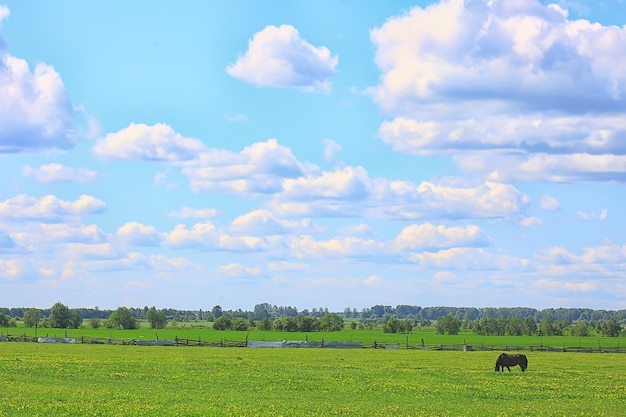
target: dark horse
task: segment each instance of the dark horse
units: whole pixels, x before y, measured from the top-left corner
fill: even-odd
[[[498,358],[495,365],[495,372],[503,371],[505,367],[510,371],[510,366],[514,366],[519,365],[522,371],[524,371],[527,369],[528,363],[527,357],[523,354],[510,354],[502,353]]]

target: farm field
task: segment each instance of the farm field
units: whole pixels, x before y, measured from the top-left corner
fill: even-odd
[[[59,345],[0,342],[0,416],[104,416],[113,415],[146,416],[164,415],[173,416],[456,416],[577,416],[581,415],[608,416],[623,415],[626,403],[626,354],[599,354],[527,352],[530,368],[523,374],[517,366],[511,372],[495,373],[494,365],[498,352],[469,352],[355,349],[276,349],[161,347],[93,345]]]
[[[307,332],[262,331],[255,329],[248,331],[217,331],[208,326],[196,327],[187,324],[183,327],[153,330],[146,326],[133,330],[110,329],[104,328],[59,329],[39,328],[35,334],[35,328],[0,328],[0,335],[21,334],[32,337],[36,334],[40,336],[82,338],[109,338],[147,340],[180,338],[198,340],[206,342],[219,342],[223,340],[237,341],[254,340],[270,341],[281,340],[298,340],[356,342],[362,342],[366,346],[371,346],[375,342],[381,344],[398,344],[400,348],[421,346],[422,339],[427,347],[434,347],[438,345],[455,344],[460,345],[464,343],[474,346],[478,349],[494,347],[498,349],[505,347],[512,349],[527,349],[531,346],[548,346],[556,348],[571,347],[591,347],[597,350],[608,350],[616,348],[626,349],[626,337],[611,337],[593,336],[585,337],[563,336],[480,336],[471,331],[462,331],[457,335],[439,335],[431,328],[414,329],[410,334],[396,334],[384,333],[381,329],[361,330],[344,329],[338,332]]]

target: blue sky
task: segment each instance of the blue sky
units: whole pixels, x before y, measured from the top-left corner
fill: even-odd
[[[626,309],[625,177],[626,173],[626,4],[619,0],[541,2],[530,0],[375,2],[343,1],[203,2],[125,1],[10,1],[0,6],[0,195],[0,305],[48,307],[59,300],[71,307],[153,306],[192,309],[252,309],[257,302],[338,311],[375,305],[579,307]]]

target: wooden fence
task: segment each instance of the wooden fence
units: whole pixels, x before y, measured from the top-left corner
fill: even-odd
[[[305,348],[346,348],[401,349],[434,350],[439,351],[521,351],[599,353],[626,353],[626,348],[620,346],[602,347],[599,341],[597,346],[564,346],[558,347],[541,344],[528,346],[514,345],[490,345],[480,344],[476,345],[460,344],[428,344],[412,345],[408,343],[379,343],[375,341],[369,345],[362,342],[316,341],[309,341],[288,340],[272,342],[250,341],[246,338],[245,340],[230,340],[222,339],[218,341],[205,341],[200,338],[194,339],[177,337],[172,340],[150,340],[130,338],[96,337],[82,336],[74,339],[73,343],[82,344],[136,345],[141,346],[189,346],[212,347],[260,347]],[[9,335],[0,335],[0,342],[39,342],[41,338],[23,335]]]

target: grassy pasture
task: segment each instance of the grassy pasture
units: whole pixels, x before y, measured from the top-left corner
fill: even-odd
[[[626,354],[542,353],[528,351],[529,369],[523,374],[517,366],[511,372],[497,373],[493,371],[497,352],[464,352],[407,350],[271,349],[115,346],[103,345],[52,345],[32,343],[0,343],[0,416],[101,416],[118,415],[141,416],[328,416],[333,415],[356,416],[611,416],[622,415],[626,405]]]
[[[200,340],[207,342],[218,342],[222,340],[243,341],[247,339],[268,341],[281,340],[296,340],[355,341],[362,342],[369,347],[375,342],[383,344],[400,344],[400,347],[405,347],[408,341],[409,346],[420,346],[422,338],[428,346],[443,344],[468,344],[478,347],[482,345],[501,347],[505,346],[525,348],[532,346],[544,345],[558,348],[580,346],[607,349],[618,347],[626,348],[626,337],[604,337],[598,336],[584,337],[562,336],[481,336],[469,331],[463,331],[456,335],[437,335],[433,328],[416,329],[410,334],[394,334],[384,333],[381,329],[363,330],[345,329],[339,332],[297,332],[263,331],[252,329],[248,331],[219,331],[212,329],[208,323],[203,323],[194,327],[194,323],[186,323],[177,328],[150,329],[144,321],[139,329],[131,330],[109,329],[104,328],[94,329],[87,327],[79,329],[61,329],[41,328],[37,329],[37,336],[63,337],[67,336],[79,339],[83,336],[87,337],[155,340],[158,336],[160,340],[177,338]],[[0,334],[25,334],[30,337],[35,335],[35,328],[16,327],[18,328],[0,328]]]

